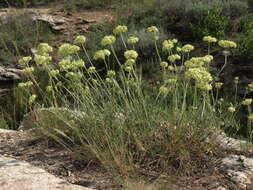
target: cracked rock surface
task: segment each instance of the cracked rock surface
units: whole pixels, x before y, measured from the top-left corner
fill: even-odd
[[[0,155],[0,189],[3,190],[40,190],[38,189],[45,190],[91,190],[91,189],[84,187],[71,184],[46,172],[45,170],[35,167],[26,162],[17,160],[12,158],[6,157]]]

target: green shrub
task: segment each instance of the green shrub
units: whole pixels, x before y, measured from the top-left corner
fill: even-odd
[[[251,31],[250,31],[242,35],[238,43],[238,48],[236,52],[236,54],[240,60],[241,61],[245,62],[245,64],[249,64],[252,61],[253,57],[253,32]]]
[[[48,3],[53,1],[51,0],[3,0],[2,4],[1,2],[0,5],[1,6],[10,6],[21,7],[25,7],[38,4],[43,3]]]
[[[16,63],[19,57],[27,55],[31,53],[31,48],[36,47],[38,43],[42,40],[44,41],[48,41],[52,40],[53,34],[51,33],[48,25],[44,23],[38,22],[33,21],[31,15],[26,12],[21,11],[10,15],[4,19],[0,20],[1,27],[0,28],[0,59],[4,65],[5,64]]]
[[[245,33],[249,32],[253,30],[253,14],[247,14],[245,15],[244,16],[240,18],[240,20],[238,24],[239,25],[238,29],[240,29],[237,31]]]
[[[196,39],[200,39],[204,36],[210,35],[219,38],[224,38],[225,34],[228,24],[228,19],[222,15],[222,10],[219,8],[214,8],[210,10],[209,10],[205,16],[200,17],[197,23],[193,23],[190,28],[191,28],[193,35]]]
[[[0,129],[8,129],[8,127],[7,123],[3,117],[0,117]]]
[[[153,51],[157,53],[156,67],[159,72],[154,84],[148,77],[144,78],[141,68],[140,55],[135,51],[139,40],[126,44],[127,26],[117,26],[113,32],[116,36],[105,36],[101,41],[101,48],[94,55],[84,54],[87,58],[87,63],[82,61],[79,53],[82,49],[85,53],[88,42],[84,36],[78,36],[73,42],[77,45],[64,44],[58,49],[58,54],[61,58],[55,67],[51,67],[50,55],[53,49],[47,44],[40,44],[38,54],[35,58],[36,65],[32,68],[29,64],[31,57],[21,59],[19,63],[28,66],[24,71],[27,75],[27,81],[19,84],[17,90],[24,95],[24,102],[33,113],[39,113],[38,108],[43,107],[49,107],[47,110],[48,114],[38,118],[36,122],[38,132],[57,141],[80,156],[85,161],[97,163],[109,170],[126,176],[134,174],[138,169],[143,168],[168,172],[172,169],[178,169],[182,172],[191,173],[200,163],[194,157],[204,158],[207,152],[212,150],[212,145],[205,140],[212,138],[209,133],[223,122],[225,126],[232,128],[236,126],[235,113],[240,104],[235,103],[231,104],[219,104],[219,90],[222,84],[218,88],[209,71],[212,60],[212,56],[190,58],[190,54],[194,47],[189,44],[182,46],[176,39],[163,41],[161,46],[159,40],[160,34],[157,28],[153,26],[145,30],[154,44]],[[42,69],[48,73],[49,79],[48,85],[45,89],[37,90],[40,79],[34,71]],[[219,41],[219,45],[226,49],[236,47],[236,43],[229,41]],[[124,50],[123,56],[116,55],[115,46],[119,41]],[[94,67],[94,61],[100,61],[105,69],[105,74],[101,75],[98,67]],[[225,62],[221,71],[216,73],[216,78],[227,64],[228,54],[225,54]],[[37,92],[45,91],[43,102]],[[64,112],[56,107],[65,107],[66,112]],[[208,37],[206,41],[216,41]]]

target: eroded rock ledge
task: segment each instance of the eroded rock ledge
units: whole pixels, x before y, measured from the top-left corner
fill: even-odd
[[[0,189],[3,190],[92,190],[88,188],[71,184],[46,172],[45,170],[35,167],[31,165],[26,162],[16,160],[8,157],[4,157],[0,155]]]

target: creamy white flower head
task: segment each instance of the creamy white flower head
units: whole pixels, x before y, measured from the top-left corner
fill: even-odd
[[[53,51],[53,49],[49,44],[45,43],[40,43],[37,48],[37,54],[43,56],[49,55],[47,54]]]
[[[134,50],[128,50],[124,52],[124,55],[126,59],[136,59],[138,57],[138,53]]]
[[[32,81],[28,81],[26,82],[22,82],[18,84],[18,87],[21,88],[31,87],[33,84],[33,82]]]
[[[248,98],[242,101],[242,105],[250,105],[252,103],[252,99],[250,98]]]
[[[162,85],[159,89],[159,93],[163,94],[167,94],[169,91],[169,89],[167,87],[163,86]]]
[[[120,35],[122,33],[126,32],[128,30],[127,26],[124,26],[120,25],[116,27],[113,31],[114,35]]]
[[[110,70],[107,72],[107,76],[111,78],[112,78],[116,76],[116,72],[114,70]]]
[[[80,35],[76,37],[74,41],[74,44],[79,45],[83,45],[86,41],[86,37],[82,35]]]
[[[194,50],[194,46],[190,45],[191,44],[187,44],[183,46],[181,50],[183,51],[181,52],[188,53]]]
[[[209,36],[204,36],[203,39],[204,42],[210,43],[214,43],[218,41],[215,37]]]
[[[60,72],[60,71],[56,69],[57,70],[51,70],[49,73],[52,77],[56,77]]]
[[[225,49],[234,48],[238,47],[237,46],[237,44],[235,42],[227,40],[220,40],[218,43],[219,46]]]
[[[108,35],[110,36],[105,36],[101,41],[101,45],[104,46],[111,45],[115,43],[116,42],[116,38],[112,35]]]
[[[34,103],[37,97],[37,95],[33,94],[33,95],[29,97],[28,104],[30,105]]]
[[[168,67],[168,63],[164,61],[160,63],[160,66],[163,68],[167,68]]]
[[[100,60],[98,59],[104,60],[106,55],[105,56],[105,51],[103,50],[98,50],[100,51],[96,51],[94,56],[93,59],[96,60]]]
[[[68,43],[66,43],[64,44],[59,47],[58,54],[59,56],[64,57],[72,56],[72,55],[77,53],[80,49],[81,48],[75,45],[72,45]]]
[[[174,43],[170,40],[164,40],[162,44],[162,50],[164,51],[168,51],[172,50],[173,46],[174,48]]]
[[[96,73],[96,67],[92,66],[91,65],[88,69],[88,73],[89,73],[91,74]]]
[[[230,113],[234,113],[236,111],[235,107],[231,106],[229,108],[228,106],[228,110]]]
[[[159,31],[157,27],[156,26],[152,26],[147,28],[147,32],[154,33],[158,33]]]
[[[105,56],[110,56],[111,54],[110,50],[106,49],[102,50],[104,51]]]
[[[253,113],[251,113],[248,117],[249,122],[250,121],[253,121]]]
[[[26,57],[21,57],[23,58],[19,59],[18,64],[22,64],[20,65],[24,64],[28,64],[32,59],[32,57],[30,56]]]
[[[30,73],[34,72],[34,67],[27,67],[25,68],[21,71],[27,74],[32,74]]]
[[[130,44],[136,44],[139,40],[139,38],[137,37],[130,36],[132,37],[128,38],[127,42]]]
[[[44,66],[49,64],[52,60],[52,57],[48,56],[40,55],[36,55],[36,58],[35,56],[34,60],[37,65],[44,65]]]
[[[182,57],[177,54],[172,54],[174,55],[170,55],[168,58],[169,61],[173,63],[177,60],[180,60],[181,58]]]
[[[136,63],[135,59],[127,59],[124,64],[126,66],[132,66]]]

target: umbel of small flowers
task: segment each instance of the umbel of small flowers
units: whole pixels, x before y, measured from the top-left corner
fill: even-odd
[[[77,54],[80,49],[80,47],[75,45],[72,45],[68,43],[66,43],[64,44],[59,47],[58,54],[59,56],[64,57],[72,56],[76,54]]]
[[[120,25],[116,27],[113,31],[114,35],[116,35],[116,36],[121,34],[125,32],[127,32],[128,29],[127,26]]]
[[[74,44],[77,45],[83,45],[86,41],[86,37],[82,35],[77,36],[74,40]]]
[[[101,40],[101,44],[102,46],[106,46],[114,44],[116,42],[116,38],[112,35],[108,35],[110,36],[106,36]]]
[[[196,87],[202,90],[203,90],[207,91],[212,89],[211,83],[213,79],[211,75],[207,70],[206,68],[202,67],[198,67],[194,68],[189,68],[185,73],[186,80],[187,79],[194,79],[196,84]]]

